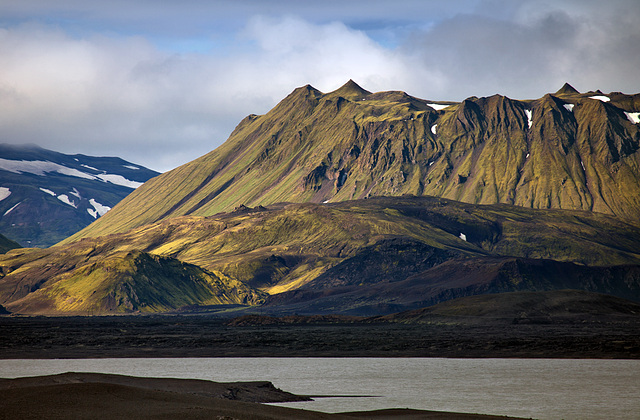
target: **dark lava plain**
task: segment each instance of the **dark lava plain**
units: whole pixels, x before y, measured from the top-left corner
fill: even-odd
[[[594,322],[479,324],[452,324],[375,322],[366,318],[311,319],[302,317],[298,321],[279,322],[270,317],[257,317],[245,323],[204,315],[165,315],[158,316],[60,317],[0,317],[0,358],[106,358],[129,357],[413,357],[586,358],[640,358],[640,322],[627,319]]]

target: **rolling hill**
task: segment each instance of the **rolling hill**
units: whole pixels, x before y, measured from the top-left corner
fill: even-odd
[[[182,216],[135,228],[126,232],[82,240],[45,249],[17,249],[0,256],[0,303],[11,311],[30,313],[64,313],[68,311],[99,313],[162,312],[189,306],[217,304],[258,304],[267,301],[261,310],[277,313],[342,313],[374,315],[421,307],[449,299],[483,293],[574,288],[640,300],[640,228],[610,216],[585,211],[541,210],[505,205],[476,205],[438,198],[405,196],[376,198],[324,204],[284,204],[260,208],[239,207],[236,211],[212,216]],[[190,291],[215,282],[219,286],[217,302],[210,292]],[[193,272],[189,276],[181,274],[187,267]],[[112,296],[122,296],[114,306]],[[153,293],[149,285],[164,292]]]

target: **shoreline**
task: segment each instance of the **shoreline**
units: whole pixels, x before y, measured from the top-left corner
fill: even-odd
[[[470,420],[517,419],[512,417],[393,408],[379,410],[336,413],[328,413],[262,404],[282,400],[304,401],[306,396],[299,396],[277,389],[271,383],[259,382],[224,383],[199,380],[160,378],[145,378],[130,376],[93,373],[67,373],[63,374],[9,379],[0,379],[0,389],[4,397],[0,400],[0,418],[47,418],[52,419],[81,418],[95,418],[97,413],[123,419],[170,418],[179,417],[183,420],[211,418],[230,419],[284,420],[289,419],[330,419],[334,420],[361,418],[387,420],[439,419],[444,420],[464,419]]]

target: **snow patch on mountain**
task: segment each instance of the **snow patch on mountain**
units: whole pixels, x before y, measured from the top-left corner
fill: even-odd
[[[59,200],[64,203],[75,208],[77,208],[77,205],[71,200],[69,198],[66,194],[62,194],[57,196],[58,200]]]
[[[435,136],[436,134],[437,128],[437,124],[435,124],[431,127],[431,131]]]
[[[48,189],[40,187],[39,189],[43,192],[50,195],[54,197],[58,196],[57,195],[56,193]]]
[[[563,104],[564,108],[571,112],[573,111],[574,105],[575,104]]]
[[[97,216],[102,216],[108,212],[111,208],[111,207],[103,205],[92,198],[88,202],[93,206],[95,210],[89,209],[86,210],[95,218],[99,217]]]
[[[9,188],[5,187],[0,187],[0,201],[4,200],[5,199],[11,195],[11,192]]]
[[[596,96],[591,96],[588,98],[592,99],[599,100],[603,102],[609,102],[610,100],[610,98],[606,96],[602,95],[594,95]]]
[[[525,109],[524,111],[527,117],[528,123],[528,127],[531,128],[532,126],[532,112],[531,110],[527,110]]]
[[[73,188],[73,192],[68,192],[71,194],[75,196],[79,199],[81,199],[81,196],[78,190],[74,187]]]
[[[129,180],[120,175],[110,174],[101,174],[96,177],[106,182],[108,182],[117,185],[119,185],[135,189],[142,185],[144,183]]]
[[[640,123],[640,112],[626,112],[627,111],[624,112],[628,120],[635,124],[636,124]]]
[[[123,165],[123,167],[134,170],[138,170],[141,168],[135,167],[137,166],[127,165]]]
[[[85,164],[83,164],[79,165],[85,168],[93,170],[97,172],[100,172],[100,170],[96,168]]]
[[[467,238],[465,234],[464,233],[460,233],[459,238],[463,240],[463,241],[467,241]]]
[[[6,216],[8,214],[22,203],[20,202],[18,203],[6,211],[3,216]]]
[[[427,105],[432,108],[438,111],[446,108],[452,105],[447,105],[431,103],[428,103]]]

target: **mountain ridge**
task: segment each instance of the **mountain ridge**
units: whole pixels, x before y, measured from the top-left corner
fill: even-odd
[[[250,115],[241,121],[224,144],[215,150],[162,176],[140,188],[105,218],[68,240],[116,232],[169,217],[184,215],[209,216],[244,204],[251,207],[282,202],[307,202],[342,201],[380,195],[430,195],[478,204],[503,203],[534,208],[578,209],[613,214],[637,224],[640,212],[640,126],[631,120],[640,109],[640,95],[576,93],[568,87],[561,88],[557,96],[548,94],[537,100],[516,100],[500,95],[482,98],[471,97],[459,103],[435,103],[395,91],[370,93],[351,81],[338,90],[325,94],[308,85],[296,89],[265,115]]]

